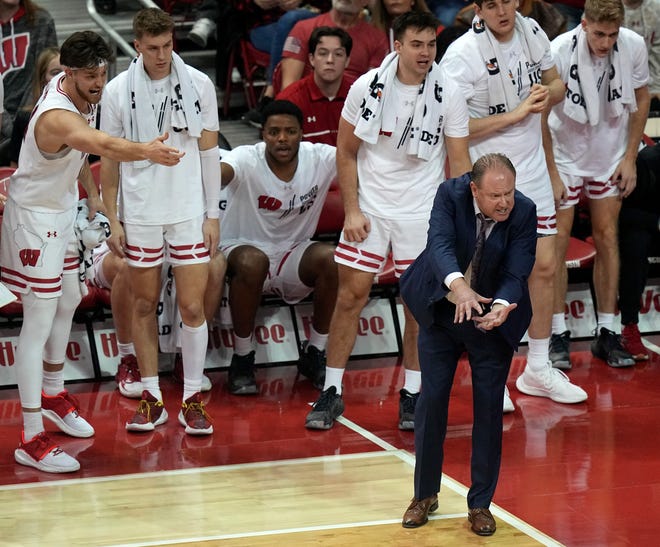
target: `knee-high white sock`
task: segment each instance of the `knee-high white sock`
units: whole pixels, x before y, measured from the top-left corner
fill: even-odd
[[[184,376],[184,380],[183,399],[184,401],[196,393],[201,391],[202,379],[208,344],[208,330],[207,323],[203,322],[199,327],[192,327],[185,324],[182,325],[181,345]]]

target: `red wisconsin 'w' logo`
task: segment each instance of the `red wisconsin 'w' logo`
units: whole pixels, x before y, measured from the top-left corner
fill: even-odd
[[[23,249],[19,251],[19,256],[21,260],[23,266],[28,266],[35,267],[39,259],[41,251],[40,249]]]

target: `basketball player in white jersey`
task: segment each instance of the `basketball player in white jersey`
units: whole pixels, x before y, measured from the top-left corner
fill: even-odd
[[[325,347],[330,319],[336,298],[337,273],[333,258],[333,246],[309,239],[314,235],[330,184],[336,178],[335,147],[325,144],[302,142],[302,111],[290,101],[273,101],[264,110],[263,142],[250,146],[241,146],[224,155],[221,164],[222,182],[227,192],[227,208],[222,221],[223,242],[221,248],[227,258],[227,274],[229,282],[229,301],[234,333],[234,351],[228,375],[230,393],[238,395],[256,394],[258,390],[254,369],[255,355],[253,335],[255,317],[263,293],[277,295],[290,304],[297,303],[314,291],[313,316],[309,341],[304,343],[298,369],[318,387],[322,387],[325,370]]]
[[[79,469],[79,462],[67,454],[45,433],[42,414],[64,432],[75,437],[90,437],[95,431],[79,413],[77,404],[64,387],[63,367],[73,314],[83,295],[78,273],[78,253],[73,229],[78,199],[77,176],[88,193],[88,203],[91,215],[103,207],[87,165],[87,154],[106,155],[117,161],[148,160],[171,166],[179,162],[181,156],[176,149],[162,144],[168,135],[162,135],[149,142],[139,143],[109,136],[95,129],[97,108],[106,80],[107,64],[113,53],[100,35],[86,31],[74,33],[62,45],[60,56],[64,72],[46,87],[33,112],[20,153],[18,169],[12,177],[3,221],[0,254],[3,281],[12,291],[21,295],[23,308],[23,321],[17,348],[15,367],[24,423],[21,443],[15,453],[16,462],[48,472],[71,472]]]
[[[111,251],[127,259],[133,292],[133,341],[137,355],[143,391],[136,414],[126,423],[127,430],[138,432],[149,431],[166,422],[168,415],[163,403],[158,374],[158,338],[156,315],[161,285],[161,265],[166,261],[174,266],[178,304],[183,324],[181,341],[184,375],[183,397],[178,420],[189,435],[207,435],[214,431],[201,399],[201,391],[208,336],[203,300],[208,278],[209,260],[217,252],[219,239],[219,218],[220,176],[218,138],[219,126],[215,86],[205,74],[185,64],[173,50],[173,19],[158,7],[139,10],[133,19],[134,45],[139,54],[126,71],[120,74],[108,84],[103,106],[101,127],[110,134],[144,140],[162,131],[169,131],[170,143],[185,153],[175,169],[169,170],[144,162],[122,163],[103,157],[101,171],[103,197],[114,234],[109,241]]]
[[[525,370],[515,384],[525,394],[547,397],[556,402],[578,403],[587,399],[587,393],[571,383],[566,375],[552,367],[549,358],[549,349],[552,315],[556,228],[555,198],[561,193],[561,188],[553,188],[548,172],[542,145],[541,116],[542,110],[563,100],[564,87],[551,56],[549,39],[536,22],[517,13],[518,0],[475,0],[476,16],[469,31],[451,44],[441,62],[441,67],[447,76],[453,79],[461,90],[460,100],[466,103],[470,114],[469,126],[470,132],[469,151],[473,161],[487,153],[505,152],[517,170],[516,188],[536,203],[538,215],[536,261],[529,279],[529,288],[534,315],[528,330],[529,345]],[[513,412],[514,406],[507,389],[504,401],[504,412]]]
[[[650,102],[648,54],[643,38],[629,29],[621,28],[624,18],[624,7],[621,0],[587,0],[580,26],[553,39],[552,48],[561,76],[567,81],[566,100],[552,109],[548,116],[548,126],[552,140],[552,149],[558,177],[566,189],[557,214],[558,226],[557,255],[564,256],[568,247],[575,209],[581,193],[586,196],[589,206],[592,234],[596,251],[593,273],[593,280],[597,309],[596,336],[591,345],[593,355],[605,361],[612,367],[634,366],[635,359],[625,348],[614,324],[617,307],[619,271],[619,245],[617,233],[617,223],[623,199],[634,190],[636,183],[636,160],[648,115]],[[566,326],[564,314],[567,286],[567,269],[561,266],[556,275],[551,359],[557,368],[570,369],[570,332]],[[624,338],[639,338],[638,326],[632,325],[623,331]]]
[[[457,143],[467,140],[467,110],[445,108],[452,93],[449,81],[440,79],[439,67],[435,64],[437,20],[428,12],[412,11],[398,17],[393,24],[395,51],[386,57],[381,66],[358,78],[349,91],[341,116],[337,142],[338,179],[345,211],[345,219],[341,239],[335,253],[339,276],[337,304],[332,318],[328,343],[326,372],[323,392],[306,418],[305,427],[313,429],[330,429],[343,410],[342,389],[343,376],[356,339],[359,316],[367,301],[375,275],[382,269],[391,250],[397,279],[423,250],[433,200],[439,185],[445,178],[445,163],[448,156],[452,176],[459,176],[471,169],[467,148]],[[421,388],[421,376],[417,351],[417,322],[404,305],[405,320],[402,363],[405,370],[404,384],[399,393],[399,429],[414,429],[414,410]]]

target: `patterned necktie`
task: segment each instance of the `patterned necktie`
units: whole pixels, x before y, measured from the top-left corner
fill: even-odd
[[[477,213],[477,218],[479,219],[480,225],[476,241],[475,248],[471,264],[470,287],[474,290],[476,290],[477,281],[479,273],[480,263],[482,258],[484,245],[489,228],[495,221],[489,218],[487,218],[481,213]]]

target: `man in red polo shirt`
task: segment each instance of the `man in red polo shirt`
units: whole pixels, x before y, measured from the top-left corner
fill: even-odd
[[[344,102],[352,81],[344,72],[349,63],[352,46],[351,36],[342,28],[322,26],[314,29],[308,43],[309,62],[313,68],[313,73],[295,82],[279,93],[277,99],[291,101],[299,107],[303,114],[303,140],[316,143],[323,143],[336,146],[338,126]]]
[[[381,62],[389,51],[389,45],[385,34],[362,18],[362,13],[367,4],[367,0],[333,0],[331,10],[318,16],[296,23],[286,40],[283,48],[281,66],[281,89],[300,79],[309,72],[310,68],[308,64],[308,41],[314,28],[322,26],[335,26],[346,30],[351,37],[355,46],[350,64],[347,68],[347,74],[354,80],[370,69],[380,66]]]

